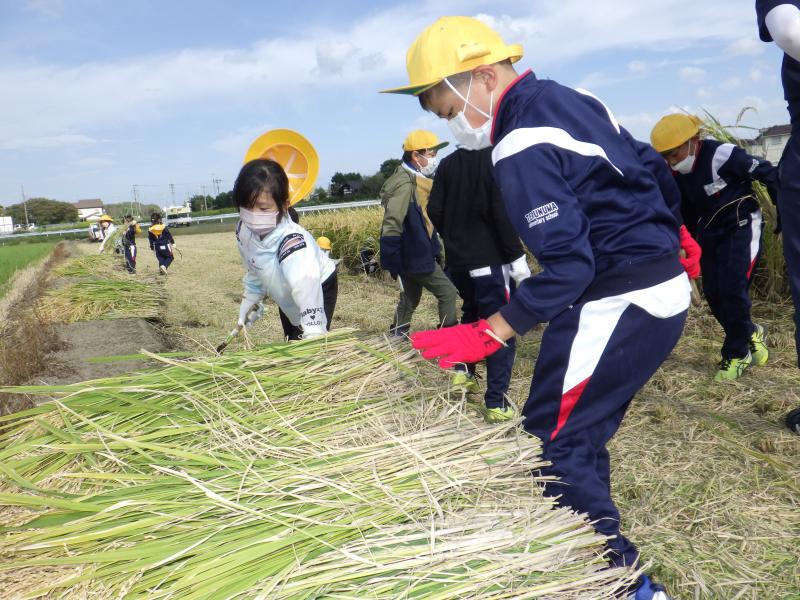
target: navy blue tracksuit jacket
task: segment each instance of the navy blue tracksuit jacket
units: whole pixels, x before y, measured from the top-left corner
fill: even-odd
[[[632,564],[638,557],[636,547],[619,532],[619,515],[610,495],[610,466],[606,443],[617,429],[630,402],[671,351],[680,336],[689,304],[690,284],[678,260],[678,224],[645,160],[654,156],[622,129],[608,108],[591,94],[538,79],[529,71],[512,83],[499,98],[492,129],[494,174],[512,224],[544,271],[522,282],[512,300],[499,311],[519,334],[547,321],[529,395],[523,411],[525,429],[543,439],[543,457],[553,463],[545,472],[559,476],[560,482],[546,485],[546,493],[561,496],[559,502],[587,513],[601,533],[616,537],[608,542],[611,563]]]

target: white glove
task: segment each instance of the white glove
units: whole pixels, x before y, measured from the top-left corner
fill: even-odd
[[[249,299],[246,297],[241,301],[239,316],[238,325],[242,327],[249,327],[263,316],[264,309],[260,301]],[[251,311],[250,313],[252,307],[258,307]]]
[[[526,256],[524,254],[510,264],[510,275],[514,280],[518,286],[527,278],[531,276],[531,272],[527,262]]]

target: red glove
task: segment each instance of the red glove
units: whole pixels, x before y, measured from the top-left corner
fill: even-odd
[[[680,257],[679,259],[690,279],[695,279],[700,276],[701,272],[700,265],[700,260],[702,252],[700,247],[688,231],[684,224],[680,229],[680,247],[685,253],[685,257]]]
[[[477,322],[453,326],[440,329],[417,332],[410,336],[414,348],[422,351],[422,356],[427,359],[439,358],[438,363],[440,367],[447,369],[459,363],[472,363],[477,362],[492,354],[504,346],[487,332],[492,330],[485,318]]]

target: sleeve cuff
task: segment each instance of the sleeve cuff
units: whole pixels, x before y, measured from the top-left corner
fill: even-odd
[[[523,335],[529,331],[539,323],[535,316],[520,303],[512,298],[511,302],[500,308],[499,312],[517,334]]]

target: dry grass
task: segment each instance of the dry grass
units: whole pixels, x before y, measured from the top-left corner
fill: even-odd
[[[639,544],[644,559],[652,562],[652,570],[680,598],[731,598],[769,600],[800,598],[800,505],[800,438],[789,433],[780,422],[785,411],[800,405],[800,382],[795,364],[790,305],[755,301],[755,320],[767,325],[772,356],[767,367],[753,369],[739,382],[716,386],[711,380],[723,332],[705,307],[692,310],[684,335],[672,357],[635,400],[612,446],[614,491],[622,513],[624,531]],[[232,234],[187,236],[182,243],[184,258],[175,262],[166,283],[169,300],[166,318],[186,348],[216,345],[235,323],[243,273]],[[382,333],[388,328],[398,291],[391,282],[364,276],[344,275],[333,326],[351,326]],[[540,328],[521,339],[510,395],[519,405],[525,400],[541,334]],[[250,340],[258,343],[280,339],[281,331],[274,304],[263,321],[249,331]],[[435,305],[426,293],[412,327],[433,327],[436,322]]]

